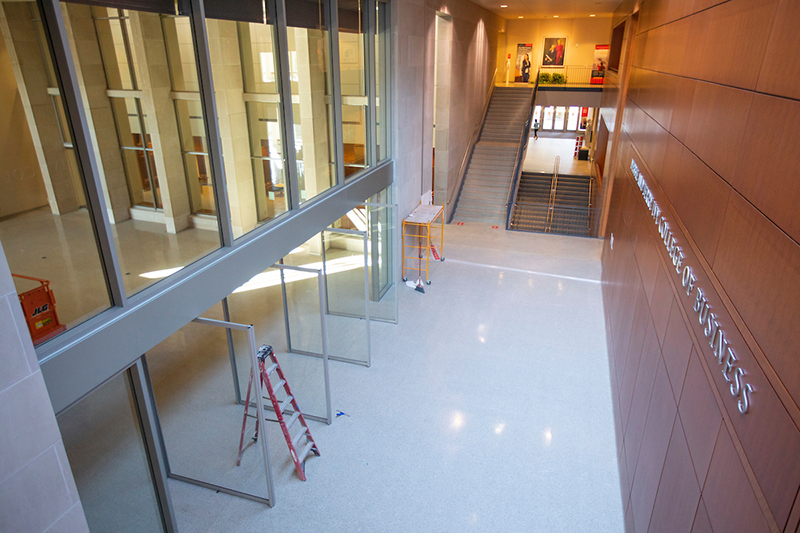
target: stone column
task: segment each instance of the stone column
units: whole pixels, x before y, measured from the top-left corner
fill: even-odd
[[[0,6],[0,28],[4,36],[10,60],[25,113],[52,212],[58,216],[76,210],[80,207],[80,199],[75,189],[57,117],[48,89],[50,85],[48,74],[50,68],[42,54],[32,16],[30,5],[26,2],[13,3],[3,2]]]
[[[0,244],[0,344],[3,348],[3,355],[0,360],[0,448],[2,455],[0,462],[0,501],[4,509],[0,516],[0,531],[64,531],[83,533],[89,530],[57,423],[4,253]]]
[[[257,221],[256,202],[250,150],[250,142],[245,103],[243,99],[244,92],[239,41],[236,22],[210,19],[207,22],[208,35],[220,132],[223,150],[225,174],[234,237],[240,236],[255,228]]]
[[[130,219],[131,201],[110,100],[107,94],[106,72],[102,59],[98,34],[103,38],[103,31],[96,31],[90,6],[62,2],[62,10],[66,10],[65,21],[87,119],[92,126],[90,130],[90,139],[94,150],[103,187],[103,193],[111,222],[115,223]]]
[[[143,92],[142,104],[144,112],[147,117],[147,129],[154,152],[154,157],[165,221],[168,233],[175,233],[190,226],[191,210],[184,167],[180,133],[178,126],[174,104],[170,94],[172,90],[169,65],[166,53],[166,45],[161,25],[161,20],[159,14],[130,11],[132,36],[132,48],[138,65],[139,87]]]

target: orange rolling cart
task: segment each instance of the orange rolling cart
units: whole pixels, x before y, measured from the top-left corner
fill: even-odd
[[[408,281],[406,270],[418,271],[420,281],[424,271],[426,284],[432,284],[429,277],[431,254],[435,260],[444,261],[443,250],[444,224],[444,210],[443,206],[421,204],[407,217],[403,221],[403,281]],[[438,251],[434,243],[437,239],[439,243]]]
[[[62,325],[58,319],[54,294],[49,287],[50,281],[22,275],[12,274],[13,277],[39,282],[40,286],[20,294],[19,298],[30,334],[35,346],[59,334],[67,329],[66,325]]]

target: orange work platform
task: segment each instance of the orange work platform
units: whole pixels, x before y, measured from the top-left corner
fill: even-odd
[[[30,334],[35,346],[57,335],[67,329],[66,325],[62,325],[58,319],[54,294],[49,287],[50,281],[22,275],[12,274],[13,277],[34,281],[41,283],[38,287],[19,294],[19,298]]]

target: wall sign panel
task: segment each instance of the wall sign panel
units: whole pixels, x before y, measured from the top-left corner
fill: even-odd
[[[708,276],[692,242],[683,233],[682,225],[673,215],[657,183],[649,175],[634,147],[631,158],[628,177],[634,180],[640,205],[648,211],[651,231],[657,235],[660,252],[671,266],[670,275],[680,295],[679,302],[685,313],[695,337],[695,348],[705,367],[709,369],[726,414],[737,434],[755,476],[777,523],[781,528],[786,524],[800,481],[800,433],[763,372]]]

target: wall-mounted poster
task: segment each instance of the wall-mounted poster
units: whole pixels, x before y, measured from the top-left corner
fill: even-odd
[[[607,67],[609,54],[610,45],[596,45],[595,50],[593,67],[590,84],[603,84],[605,72]]]
[[[564,38],[545,38],[544,42],[542,62],[542,66],[564,66],[565,62],[565,55],[567,38],[563,37]]]
[[[515,69],[515,82],[529,83],[530,79],[531,65],[532,43],[525,44],[521,43],[517,47],[517,55]]]

